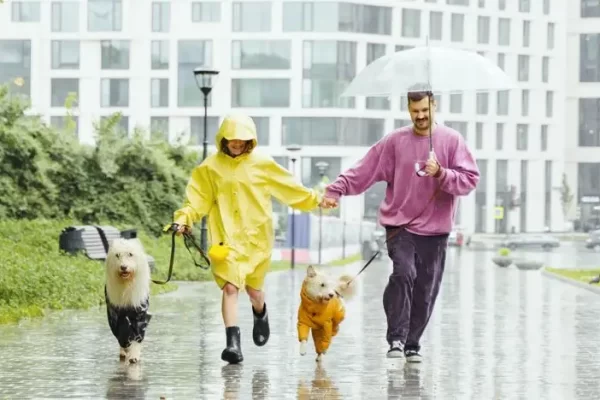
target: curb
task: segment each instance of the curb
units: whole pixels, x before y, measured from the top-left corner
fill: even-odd
[[[549,278],[564,282],[571,285],[600,295],[600,287],[581,282],[555,274],[544,269],[541,274]]]

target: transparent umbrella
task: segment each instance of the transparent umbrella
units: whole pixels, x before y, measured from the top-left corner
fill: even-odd
[[[362,70],[353,80],[341,96],[367,96],[371,97],[380,96],[405,96],[411,92],[427,92],[431,101],[434,93],[482,92],[513,89],[516,85],[511,78],[495,64],[475,52],[456,49],[437,47],[428,45],[398,52],[378,58]],[[429,144],[430,150],[430,158],[434,156],[433,151],[432,124],[430,124]],[[416,164],[415,168],[418,172],[419,168]],[[429,107],[430,115],[431,122],[431,107]]]

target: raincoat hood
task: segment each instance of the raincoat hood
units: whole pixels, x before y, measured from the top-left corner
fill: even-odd
[[[223,120],[216,135],[215,143],[219,152],[223,152],[222,145],[221,146],[222,139],[231,140],[235,140],[252,141],[252,144],[250,148],[247,152],[249,153],[258,145],[256,127],[254,122],[251,117],[241,114],[228,114]]]

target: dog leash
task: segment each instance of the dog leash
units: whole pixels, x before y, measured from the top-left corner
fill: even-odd
[[[429,199],[425,206],[421,211],[421,212],[414,217],[406,223],[396,228],[390,235],[386,235],[386,239],[383,244],[387,244],[390,240],[396,236],[404,229],[421,216],[426,210],[438,195],[442,189],[438,186],[431,197]],[[349,284],[355,280],[360,274],[364,272],[369,265],[374,261],[381,252],[381,250],[378,250],[359,271],[348,283]]]
[[[182,235],[184,240],[184,244],[190,254],[195,265],[207,271],[210,267],[210,260],[201,248],[197,243],[195,238],[191,232],[184,232]],[[167,230],[167,232],[172,230],[171,243],[171,248],[169,265],[168,278],[164,281],[152,280],[153,283],[162,285],[167,283],[171,280],[174,266],[176,243],[176,238],[179,226],[176,224],[171,224]],[[190,248],[190,244],[199,252],[206,265],[200,264],[196,261]]]

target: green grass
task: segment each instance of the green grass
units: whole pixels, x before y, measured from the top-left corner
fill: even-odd
[[[81,223],[67,220],[0,220],[0,324],[17,322],[24,318],[41,317],[49,311],[68,309],[86,309],[104,304],[104,263],[90,260],[83,256],[74,256],[64,255],[59,252],[58,237],[63,228]],[[147,253],[155,257],[156,269],[153,278],[159,280],[165,280],[167,276],[170,256],[171,236],[166,234],[156,239],[140,231],[138,233]],[[172,281],[203,281],[212,280],[211,273],[195,266],[181,239],[178,240]],[[178,288],[173,282],[166,285],[152,285],[152,295],[168,292]],[[286,261],[274,261],[271,266],[271,272],[290,269],[290,263]],[[329,265],[343,265],[360,260],[360,255],[354,255],[341,260],[335,261]],[[112,225],[120,229],[131,227],[107,223],[101,225]]]
[[[600,269],[570,269],[548,268],[544,268],[547,272],[576,281],[585,283],[587,284],[592,279],[596,277],[600,274]]]

